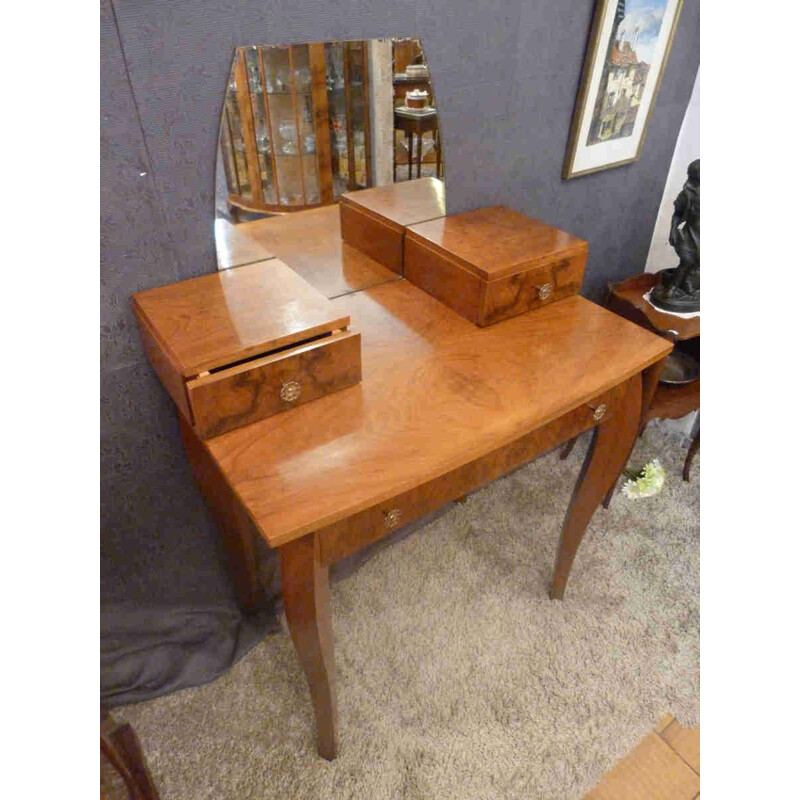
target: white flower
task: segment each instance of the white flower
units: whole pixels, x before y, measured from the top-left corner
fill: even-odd
[[[653,496],[659,493],[663,487],[666,475],[664,469],[658,459],[654,459],[637,473],[632,473],[626,469],[625,474],[631,476],[622,487],[623,494],[630,499],[636,499]]]

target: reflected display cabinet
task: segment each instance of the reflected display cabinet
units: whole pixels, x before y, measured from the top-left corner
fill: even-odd
[[[416,178],[422,177],[423,164],[436,171],[424,173],[439,178],[444,177],[442,143],[439,128],[438,113],[433,113],[436,103],[429,71],[425,74],[409,75],[407,70],[410,65],[428,65],[420,41],[416,38],[394,38],[392,43],[393,87],[393,104],[395,111],[393,146],[393,181],[411,180],[413,176],[412,164],[416,163]],[[429,97],[429,113],[409,114],[406,108],[406,93],[413,90],[425,90]]]
[[[221,122],[220,151],[228,192],[228,204],[233,213],[238,209],[255,213],[278,214],[333,204],[342,193],[372,186],[370,139],[369,76],[367,41],[345,41],[296,45],[243,47],[236,50]]]

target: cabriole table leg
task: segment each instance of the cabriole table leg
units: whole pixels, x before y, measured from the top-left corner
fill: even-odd
[[[641,375],[636,375],[628,380],[618,406],[608,421],[596,428],[567,511],[560,539],[556,561],[550,598],[563,599],[571,566],[587,526],[597,507],[624,467],[634,444],[639,427],[642,387]]]
[[[335,668],[329,585],[329,567],[320,562],[319,540],[315,534],[310,534],[282,546],[279,550],[281,567],[282,591],[287,620],[293,641],[308,682],[317,725],[319,755],[329,760],[335,759],[337,752],[337,709],[335,691]]]
[[[683,480],[688,483],[690,479],[690,473],[691,467],[694,457],[699,450],[700,446],[700,432],[699,428],[691,444],[685,460],[683,471]]]

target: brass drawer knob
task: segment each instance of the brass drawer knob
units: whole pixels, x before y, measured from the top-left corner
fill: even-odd
[[[384,521],[387,529],[391,530],[396,528],[400,523],[402,515],[401,510],[397,508],[386,511]]]
[[[299,398],[302,390],[301,384],[294,380],[290,380],[283,383],[280,390],[280,398],[285,402],[294,402]]]
[[[552,293],[552,283],[546,283],[536,288],[538,289],[538,295],[540,300],[545,300],[549,298]]]
[[[603,419],[607,411],[607,407],[605,403],[601,403],[601,404],[593,408],[593,419],[596,421]]]

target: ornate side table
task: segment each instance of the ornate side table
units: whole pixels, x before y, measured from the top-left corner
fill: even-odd
[[[608,283],[607,307],[616,313],[672,341],[676,349],[686,352],[700,362],[700,316],[687,319],[659,311],[642,296],[657,283],[657,274],[645,273],[615,284]],[[678,419],[693,411],[700,409],[700,378],[682,385],[671,385],[659,382],[666,358],[651,368],[652,373],[644,384],[640,436],[649,421],[653,419]],[[699,422],[684,463],[683,478],[688,481],[692,461],[699,449],[700,433]],[[610,499],[610,494],[606,499],[606,508]]]
[[[644,299],[643,295],[657,283],[657,276],[653,273],[644,273],[615,284],[609,282],[606,306],[619,315],[673,342],[677,350],[683,350],[700,362],[700,316],[688,319],[659,311]],[[643,372],[642,404],[639,435],[643,433],[646,424],[653,419],[678,419],[700,408],[700,379],[681,385],[667,385],[659,382],[666,361],[666,357]],[[683,478],[688,481],[692,461],[699,450],[700,434],[698,425],[697,432],[694,436],[684,463]],[[562,450],[562,459],[568,457],[575,443],[572,439]],[[611,488],[603,503],[604,507],[608,508],[615,487]]]
[[[402,131],[406,134],[408,154],[408,180],[412,180],[412,168],[414,157],[412,152],[413,146],[413,134],[417,134],[416,177],[421,178],[422,152],[422,135],[426,132],[432,132],[436,149],[436,177],[440,178],[442,173],[441,142],[439,137],[438,114],[434,113],[423,115],[396,109],[394,109],[394,129]],[[396,147],[394,147],[393,176],[396,180],[397,160]]]

